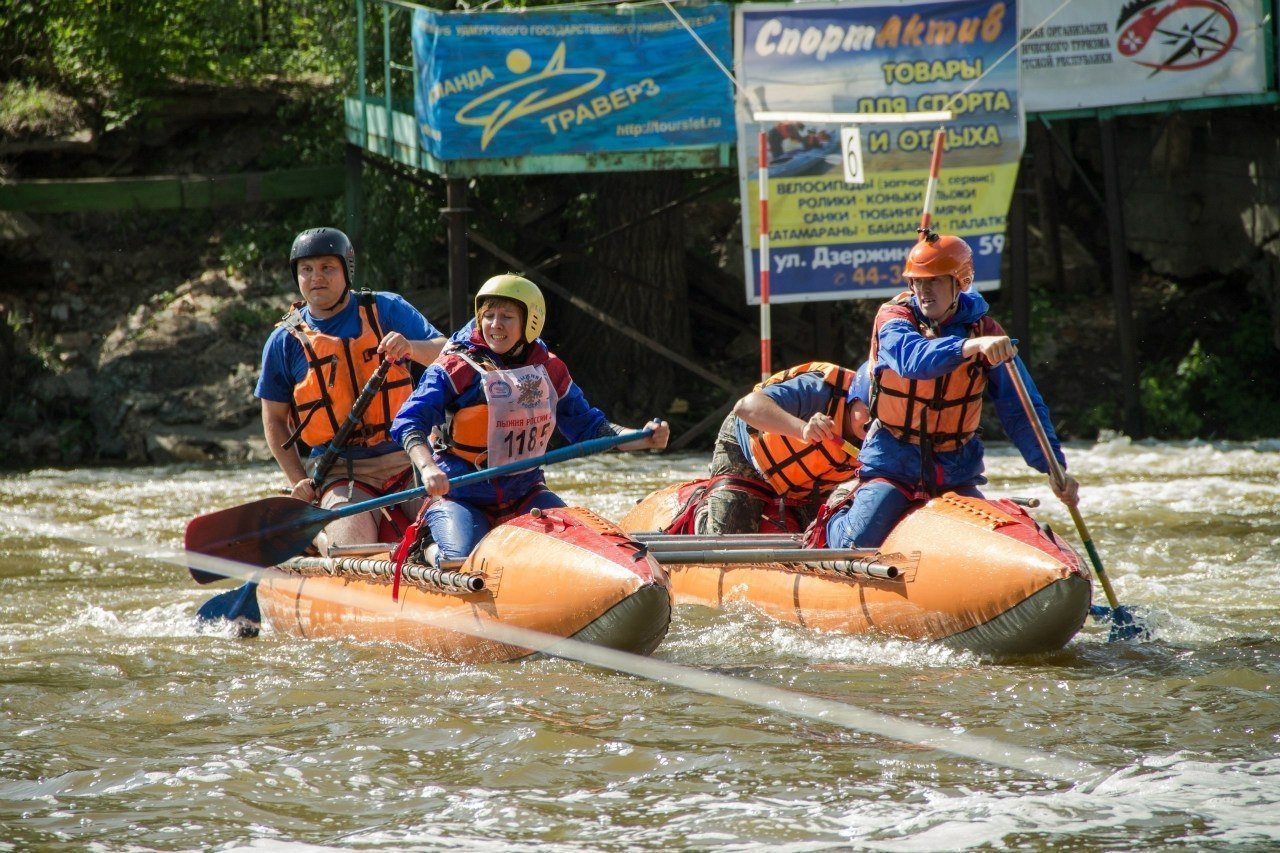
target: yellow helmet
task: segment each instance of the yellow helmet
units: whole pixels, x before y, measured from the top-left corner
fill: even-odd
[[[481,287],[475,296],[475,312],[478,320],[481,311],[481,307],[486,297],[500,297],[520,303],[525,309],[525,322],[524,337],[527,342],[532,342],[538,337],[545,323],[546,311],[545,300],[539,288],[527,279],[511,273],[491,277]]]

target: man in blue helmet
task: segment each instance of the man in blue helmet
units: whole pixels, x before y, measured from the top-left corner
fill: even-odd
[[[447,339],[414,307],[393,292],[352,291],[355,268],[355,250],[344,232],[328,227],[304,230],[293,241],[289,260],[292,276],[302,296],[274,329],[264,347],[261,374],[254,394],[261,400],[264,434],[269,448],[287,479],[291,496],[329,508],[370,498],[402,488],[413,474],[409,458],[387,432],[394,416],[415,385],[407,361],[430,365]],[[314,465],[345,421],[361,391],[384,359],[392,363],[385,379],[340,451],[340,458],[317,486],[313,483]],[[330,523],[318,543],[324,550],[329,543],[365,543],[378,541],[378,518],[371,512]],[[299,441],[311,449],[305,465],[297,449]]]
[[[706,490],[695,516],[694,533],[706,535],[758,533],[766,515],[783,528],[804,529],[833,489],[857,475],[858,450],[865,432],[869,375],[866,363],[856,371],[827,362],[809,362],[792,367],[768,378],[739,400],[723,423],[715,443]]]

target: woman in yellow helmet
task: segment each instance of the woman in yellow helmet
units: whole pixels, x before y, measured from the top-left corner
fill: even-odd
[[[438,360],[428,369],[394,421],[391,435],[405,447],[432,499],[425,512],[440,559],[463,559],[497,522],[533,509],[565,506],[562,500],[547,488],[540,467],[450,491],[449,479],[475,471],[543,455],[555,430],[571,443],[629,431],[608,421],[604,413],[589,404],[560,359],[538,338],[547,316],[543,295],[534,283],[516,274],[503,274],[487,280],[475,297],[475,319],[455,334]],[[667,445],[670,425],[656,418],[646,426],[654,432],[646,439],[619,446],[621,450],[660,449]]]

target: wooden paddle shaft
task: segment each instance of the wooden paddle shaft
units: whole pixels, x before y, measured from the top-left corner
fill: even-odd
[[[1006,368],[1049,467],[1051,481],[1056,488],[1061,488],[1065,482],[1065,473],[1053,450],[1044,427],[1035,408],[1017,365],[1016,358],[1005,362]],[[1109,604],[1114,610],[1120,607],[1100,558],[1094,546],[1082,516],[1075,505],[1066,505],[1089,556]]]

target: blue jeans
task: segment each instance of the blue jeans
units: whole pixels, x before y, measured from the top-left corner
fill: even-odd
[[[453,560],[466,558],[480,541],[493,527],[492,517],[480,506],[446,497],[431,502],[425,516],[438,550],[438,560]],[[567,505],[555,494],[547,490],[541,490],[518,508],[520,513],[526,513],[534,508],[546,509],[559,508]]]
[[[828,548],[875,548],[882,544],[912,502],[904,493],[889,482],[874,480],[860,484],[853,499],[829,518],[826,529]],[[948,490],[959,495],[981,498],[982,494],[976,486],[968,485]]]

